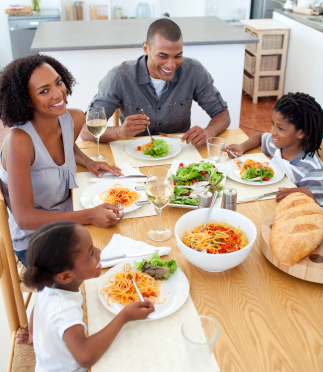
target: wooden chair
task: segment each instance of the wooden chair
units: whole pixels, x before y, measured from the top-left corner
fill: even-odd
[[[7,372],[35,372],[35,355],[33,345],[21,344],[15,344],[15,338],[19,327],[28,325],[26,310],[24,304],[22,294],[20,291],[18,273],[17,275],[14,283],[13,283],[6,249],[4,239],[0,236],[0,283],[6,311],[11,335],[11,345],[8,366]],[[17,297],[15,293],[14,287],[19,289]]]
[[[118,126],[120,125],[119,118],[119,109],[116,109],[112,117],[112,125],[114,126]]]

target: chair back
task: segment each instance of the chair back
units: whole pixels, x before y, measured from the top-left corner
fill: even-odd
[[[120,125],[119,118],[119,109],[118,110],[117,108],[112,116],[112,125],[114,126],[118,126]]]
[[[8,213],[6,205],[4,200],[0,200],[0,237],[3,243],[2,251],[1,255],[2,259],[2,266],[7,267],[4,263],[6,260],[9,270],[10,271],[4,270],[5,274],[10,273],[10,280],[14,295],[16,309],[18,314],[19,322],[20,326],[26,326],[28,323],[25,305],[23,300],[23,296],[20,287],[20,283],[17,266],[14,253],[8,222]],[[6,284],[8,279],[6,279],[5,282]]]

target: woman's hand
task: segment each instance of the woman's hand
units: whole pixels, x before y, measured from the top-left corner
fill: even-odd
[[[123,208],[122,207],[118,207],[115,205],[107,203],[105,203],[91,209],[92,214],[90,218],[90,223],[96,226],[105,228],[110,227],[119,223],[124,216]],[[116,211],[119,211],[120,219],[116,219]]]
[[[97,176],[99,178],[103,177],[99,171],[106,171],[111,173],[116,176],[118,176],[122,175],[121,170],[121,169],[113,165],[111,165],[111,166],[104,162],[97,162],[90,159],[89,160],[86,164],[86,166],[90,172],[91,172]]]
[[[33,342],[33,336],[32,332],[29,332],[29,330],[28,326],[24,327],[20,327],[18,330],[19,334],[18,332],[15,337],[16,339],[16,343],[19,344],[32,344]]]
[[[314,196],[310,190],[305,188],[296,188],[298,187],[292,188],[283,188],[279,187],[279,192],[276,196],[276,201],[278,202],[285,198],[287,196],[293,193],[298,192],[302,193],[312,198],[316,201],[315,197]]]
[[[137,301],[128,305],[124,308],[120,314],[121,315],[125,317],[125,322],[136,320],[142,320],[147,318],[149,314],[155,311],[154,304],[152,301],[147,300],[147,298],[145,298],[145,302],[139,301]]]
[[[227,152],[228,156],[228,157],[233,158],[235,157],[227,150],[228,150],[232,151],[237,157],[241,156],[244,152],[244,150],[242,144],[238,145],[239,144],[232,144],[224,147],[224,151]]]

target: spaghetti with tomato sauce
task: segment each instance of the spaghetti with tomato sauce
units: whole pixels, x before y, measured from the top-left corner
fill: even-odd
[[[213,220],[209,223],[208,222],[203,233],[202,231],[204,224],[201,224],[192,231],[187,231],[182,239],[183,243],[192,249],[200,251],[204,250],[208,253],[213,254],[221,254],[234,252],[240,250],[248,245],[248,241],[242,231],[230,225],[223,221],[220,222]]]

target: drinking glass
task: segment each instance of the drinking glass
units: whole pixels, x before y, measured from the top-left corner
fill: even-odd
[[[216,322],[212,319],[206,316],[193,316],[184,322],[181,328],[182,334],[184,338],[187,352],[189,360],[194,365],[199,367],[206,365],[209,361],[213,352],[215,342],[219,334],[219,328]]]
[[[208,153],[208,157],[209,161],[218,162],[220,162],[223,150],[225,145],[225,141],[223,138],[217,137],[211,137],[206,140]]]
[[[174,188],[173,179],[171,171],[167,168],[163,167],[155,167],[148,172],[146,186],[146,192],[148,200],[156,207],[158,215],[159,221],[159,227],[154,227],[148,231],[148,236],[151,240],[158,241],[164,241],[168,239],[172,236],[172,232],[166,227],[161,227],[161,210],[168,204],[172,197],[174,192]]]
[[[97,155],[91,157],[92,160],[99,161],[103,161],[107,160],[108,156],[100,154],[99,149],[99,141],[100,137],[105,131],[107,127],[107,120],[104,108],[102,107],[90,107],[87,112],[86,117],[86,124],[89,131],[96,139],[97,141]]]

